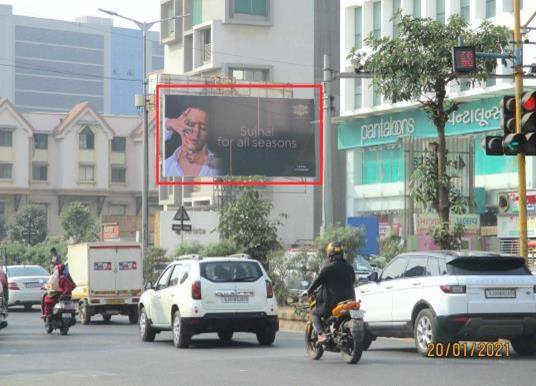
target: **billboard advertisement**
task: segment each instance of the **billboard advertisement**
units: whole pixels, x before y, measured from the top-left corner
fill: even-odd
[[[315,177],[317,156],[314,123],[314,104],[312,99],[301,99],[189,95],[163,95],[164,109],[161,123],[163,168],[163,177],[209,177],[246,176],[289,177]]]

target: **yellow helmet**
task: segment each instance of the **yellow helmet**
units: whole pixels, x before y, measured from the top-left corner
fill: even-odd
[[[340,255],[342,258],[344,251],[341,243],[337,241],[328,244],[326,251],[327,257],[331,258],[332,257],[336,255]]]

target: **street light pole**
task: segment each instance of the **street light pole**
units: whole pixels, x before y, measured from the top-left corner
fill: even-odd
[[[109,15],[121,18],[133,22],[142,31],[143,41],[143,77],[142,82],[143,88],[142,92],[143,98],[143,170],[142,203],[142,220],[141,241],[145,252],[148,246],[149,236],[148,217],[149,219],[148,206],[149,169],[149,144],[148,127],[147,88],[148,84],[147,77],[147,32],[156,24],[181,18],[188,16],[188,14],[175,16],[150,22],[144,22],[133,19],[105,9],[98,8],[98,10]]]

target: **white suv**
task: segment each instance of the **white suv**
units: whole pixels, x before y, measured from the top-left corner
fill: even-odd
[[[379,278],[375,272],[370,277],[373,282],[356,288],[356,295],[362,302],[367,328],[367,346],[377,337],[414,337],[418,352],[426,354],[430,343],[480,340],[485,341],[494,341],[501,338],[509,339],[519,355],[536,355],[536,277],[531,274],[522,258],[474,251],[438,251],[407,253],[397,256],[383,271]]]
[[[142,295],[139,302],[139,324],[142,341],[153,341],[157,332],[172,330],[174,346],[181,348],[188,348],[192,335],[211,332],[216,332],[221,340],[227,341],[231,340],[234,332],[251,332],[256,334],[258,342],[262,345],[272,345],[279,327],[276,302],[273,295],[272,283],[261,264],[245,255],[236,256],[204,258],[195,254],[181,257],[166,268],[154,286]]]

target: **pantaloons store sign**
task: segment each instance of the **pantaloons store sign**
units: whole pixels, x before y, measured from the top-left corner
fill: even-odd
[[[407,137],[424,138],[437,136],[436,128],[426,114],[420,108],[407,111],[391,114],[361,118],[342,123],[339,127],[339,149],[345,149],[398,142],[399,139]],[[499,128],[501,115],[499,98],[489,98],[473,102],[461,104],[456,112],[452,113],[446,126],[446,135],[455,135],[494,130]]]

